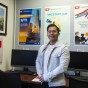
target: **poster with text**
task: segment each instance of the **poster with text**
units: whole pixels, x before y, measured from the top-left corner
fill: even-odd
[[[75,45],[88,45],[88,4],[78,4],[80,5],[75,5],[74,8],[74,34],[75,40],[74,38]]]
[[[40,45],[40,37],[41,23],[41,8],[37,8],[33,9],[24,9],[20,10],[20,22],[19,37],[19,45]]]
[[[61,31],[60,30],[60,35],[58,39],[59,39],[60,42],[64,43],[69,46],[70,44],[70,6],[55,6],[51,7],[46,7],[45,10],[45,18],[44,33],[44,43],[48,43],[49,41],[47,35],[47,27],[48,25],[53,23],[54,24],[58,26]]]

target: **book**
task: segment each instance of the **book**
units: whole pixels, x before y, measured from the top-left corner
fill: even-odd
[[[37,75],[32,81],[41,83],[40,79],[39,79]]]

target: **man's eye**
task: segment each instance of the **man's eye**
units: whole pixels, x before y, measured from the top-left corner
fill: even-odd
[[[51,33],[56,33],[58,31],[48,31],[49,33],[53,32]]]

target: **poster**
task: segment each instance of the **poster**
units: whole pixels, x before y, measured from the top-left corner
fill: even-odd
[[[74,38],[75,45],[88,45],[88,4],[78,4],[80,5],[75,5],[74,8],[74,34],[75,40]]]
[[[41,23],[41,8],[37,8],[33,9],[24,9],[20,10],[20,23],[19,38],[19,45],[40,45],[40,37]]]
[[[1,3],[0,4],[0,35],[6,35],[7,33],[7,17],[8,7],[5,5]]]
[[[0,65],[2,63],[3,53],[2,42],[2,38],[0,38]]]
[[[45,10],[45,18],[44,33],[44,43],[50,42],[49,41],[47,37],[47,26],[52,23],[56,24],[59,28],[61,30],[59,38],[58,38],[60,42],[62,42],[69,46],[70,44],[70,6],[55,6],[51,7],[46,7]]]

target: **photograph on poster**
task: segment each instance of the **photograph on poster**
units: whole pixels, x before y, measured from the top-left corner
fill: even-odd
[[[29,9],[24,9],[20,10],[20,22],[19,37],[19,45],[40,45],[40,37],[41,23],[41,8],[33,8]]]
[[[6,35],[7,33],[7,13],[8,7],[5,5],[1,3],[0,4],[0,35]]]
[[[88,4],[77,4],[79,5],[75,5],[74,8],[74,36],[75,40],[74,38],[75,45],[88,45]]]

